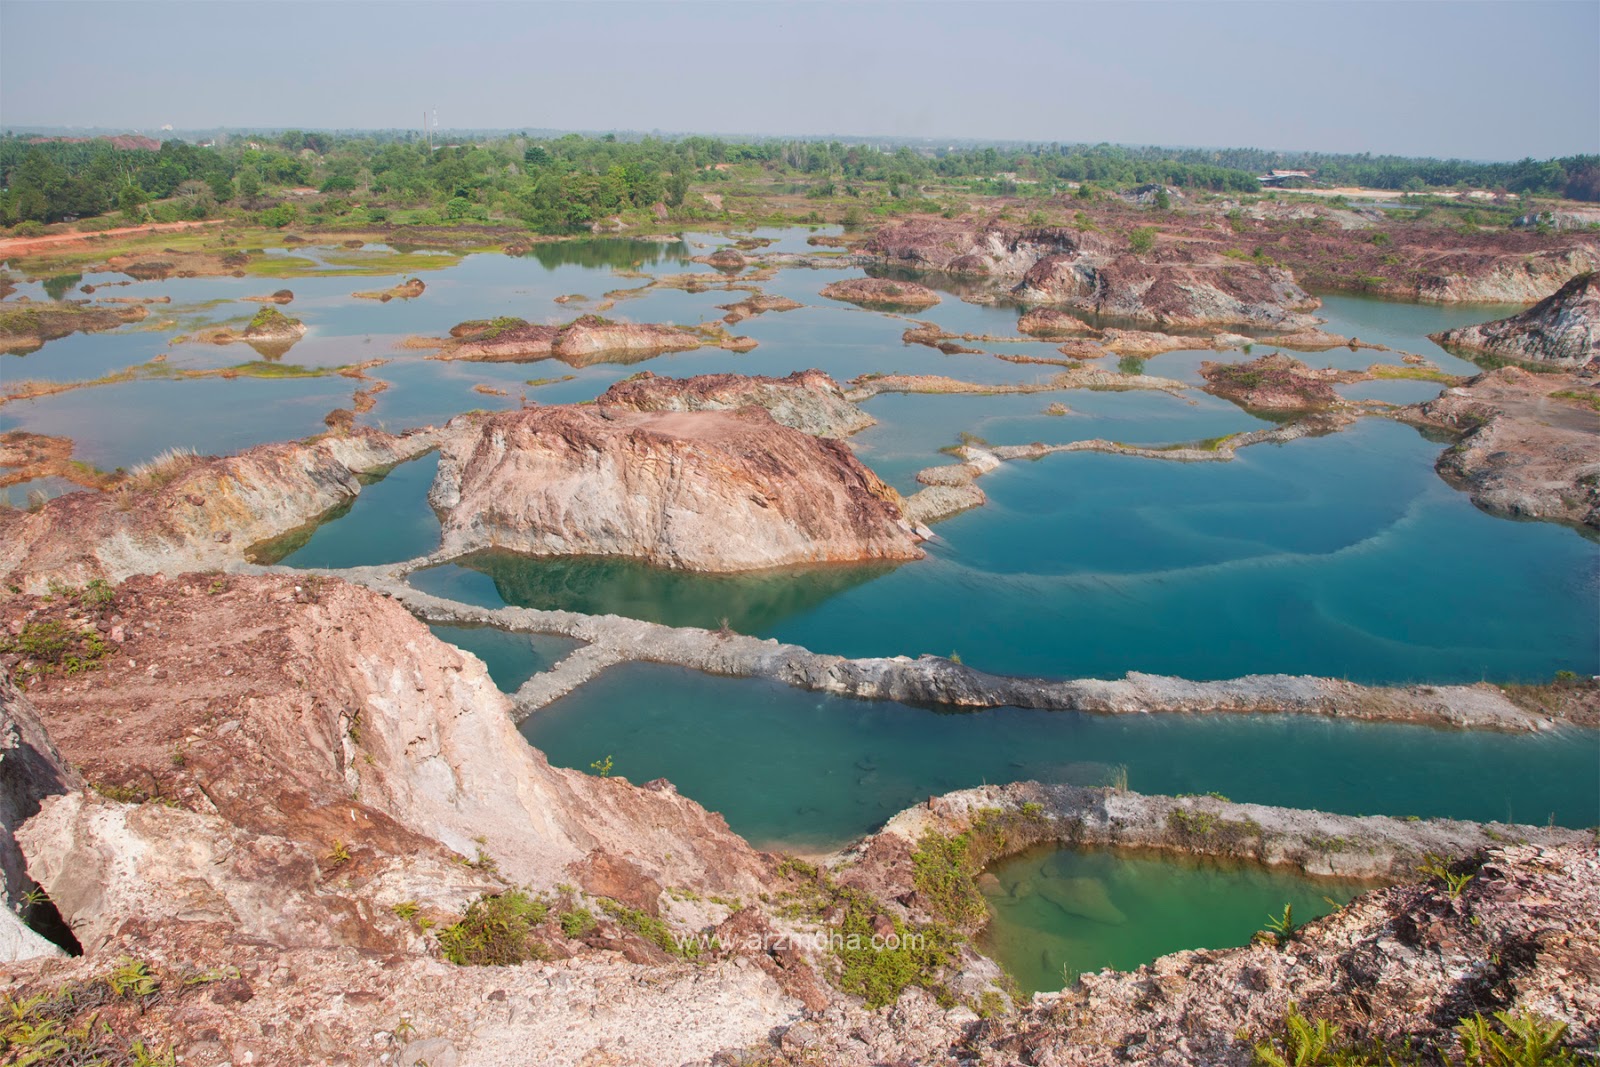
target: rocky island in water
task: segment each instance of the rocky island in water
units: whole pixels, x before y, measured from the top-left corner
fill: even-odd
[[[861,145],[835,161],[853,184],[798,184],[801,163],[716,141],[487,138],[462,149],[301,135],[241,147],[8,139],[0,282],[0,1062],[22,1064],[627,1065],[1580,1064],[1600,1042],[1600,616],[1600,240],[1574,200],[1531,215],[1514,196],[1373,198],[1172,159],[1173,184],[1063,176],[1075,154],[899,156]],[[79,153],[196,169],[164,198],[123,197],[119,228],[36,218],[30,174]],[[407,174],[460,165],[438,210]]]

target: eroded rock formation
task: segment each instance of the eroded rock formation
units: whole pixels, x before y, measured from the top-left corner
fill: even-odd
[[[847,446],[782,426],[765,411],[641,412],[600,406],[529,409],[451,423],[430,500],[444,513],[443,549],[453,554],[491,546],[537,555],[619,555],[670,567],[714,571],[739,571],[792,564],[921,558],[918,537],[900,513],[897,494],[857,461]]]
[[[940,303],[940,296],[931,289],[916,283],[877,278],[860,278],[831,283],[820,291],[821,296],[867,307],[879,307],[921,309]]]
[[[1361,375],[1329,369],[1316,370],[1289,356],[1279,353],[1270,353],[1248,362],[1236,363],[1205,361],[1200,366],[1200,373],[1206,382],[1206,391],[1249,408],[1272,411],[1304,411],[1325,410],[1338,404],[1341,399],[1333,387],[1335,383],[1360,379]]]
[[[382,469],[430,450],[438,440],[434,431],[418,431],[399,436],[361,429],[343,436],[330,435],[311,443],[266,444],[220,460],[173,453],[134,470],[126,482],[110,493],[74,493],[53,499],[35,512],[0,510],[0,572],[12,583],[41,592],[52,578],[78,586],[94,578],[116,581],[133,574],[211,569],[242,561],[249,547],[304,525],[359,493],[358,473]]]
[[[616,322],[593,315],[585,315],[562,327],[532,324],[519,319],[462,322],[450,332],[458,342],[446,345],[436,358],[485,362],[515,362],[554,358],[577,367],[608,361],[625,361],[628,356],[639,357],[698,348],[704,342],[696,333],[670,326]]]
[[[769,412],[778,423],[818,437],[844,438],[874,424],[874,420],[847,398],[841,385],[819,370],[798,371],[784,378],[722,374],[704,375],[686,379],[666,378],[643,372],[613,385],[597,399],[597,404],[645,412],[735,410],[745,407],[759,407]]]
[[[1501,320],[1444,331],[1430,336],[1439,344],[1477,354],[1528,363],[1567,368],[1583,367],[1600,358],[1600,276],[1592,272],[1576,276],[1556,293],[1523,312]]]

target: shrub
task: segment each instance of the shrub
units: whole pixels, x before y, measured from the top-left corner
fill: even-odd
[[[1158,231],[1155,227],[1138,227],[1129,234],[1129,249],[1136,254],[1143,255],[1153,249]]]
[[[439,931],[438,939],[443,957],[456,965],[510,965],[546,957],[545,949],[532,936],[535,928],[547,917],[548,904],[520,890],[508,890],[502,893],[482,896],[470,904],[459,921]]]
[[[686,938],[680,943],[666,923],[642,910],[630,907],[610,898],[601,898],[599,902],[601,908],[621,925],[670,954],[691,960],[700,953],[700,945],[696,938]]]

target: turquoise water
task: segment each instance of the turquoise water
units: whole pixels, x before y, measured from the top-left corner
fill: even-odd
[[[485,604],[618,612],[671,624],[714,625],[724,617],[738,630],[853,657],[956,652],[969,665],[1007,674],[1115,677],[1132,670],[1214,679],[1264,672],[1311,673],[1372,683],[1406,681],[1548,680],[1556,670],[1600,671],[1600,557],[1593,544],[1556,525],[1511,522],[1481,513],[1430,469],[1438,447],[1399,423],[1369,419],[1338,435],[1243,449],[1232,463],[1184,464],[1082,452],[1008,464],[980,481],[991,502],[939,525],[927,560],[892,568],[848,567],[731,578],[666,571],[629,564],[480,556],[414,579],[421,588]],[[1184,437],[1229,424],[1221,411],[1187,424]],[[1082,394],[1085,400],[1130,394]]]
[[[765,680],[720,678],[658,665],[630,663],[612,669],[524,721],[522,733],[555,764],[582,769],[609,753],[617,773],[636,783],[666,776],[685,794],[726,815],[732,828],[758,843],[827,850],[874,829],[891,815],[936,794],[982,784],[1026,780],[1091,785],[1108,783],[1118,767],[1126,767],[1129,789],[1154,794],[1221,792],[1234,800],[1360,814],[1419,815],[1588,826],[1600,823],[1600,733],[1576,731],[1529,737],[1283,716],[1101,716],[1007,708],[970,712],[948,712],[806,692]]]
[[[1370,887],[1358,882],[1307,878],[1287,872],[1237,864],[1187,862],[1176,859],[1095,851],[1034,850],[1002,861],[980,883],[993,918],[979,941],[982,949],[1004,965],[1025,993],[1062,989],[1079,975],[1108,967],[1126,971],[1165,954],[1182,950],[1242,946],[1291,904],[1293,922],[1303,924],[1329,911]]]
[[[550,669],[580,645],[578,641],[558,636],[517,634],[485,627],[468,627],[433,624],[429,629],[440,639],[475,655],[484,662],[494,683],[505,692],[513,692],[535,674]]]
[[[292,549],[285,554],[267,553],[260,561],[310,568],[335,568],[401,562],[432,551],[438,544],[441,525],[425,498],[439,468],[437,453],[398,465],[381,478],[366,482],[359,495],[338,516],[339,520],[349,515],[350,521],[329,520],[318,526],[302,544],[294,544],[298,537],[286,539],[279,549]]]
[[[719,625],[852,656],[958,652],[966,662],[994,671],[1059,676],[1155,671],[1208,679],[1258,671],[1309,672],[1369,681],[1543,680],[1557,670],[1600,671],[1600,565],[1593,545],[1558,527],[1508,522],[1481,514],[1431,471],[1440,446],[1404,427],[1372,419],[1336,437],[1245,449],[1233,463],[1184,465],[1082,452],[1009,465],[981,480],[991,504],[941,524],[927,560],[906,566],[833,568],[736,577],[681,575],[614,561],[527,561],[487,555],[419,576],[418,584],[443,592],[445,585],[476,601],[616,612],[675,623]],[[443,421],[464,410],[587,400],[636,368],[628,365],[468,364],[437,361],[393,345],[408,334],[442,335],[455,321],[501,314],[563,322],[609,292],[643,284],[616,271],[674,272],[703,267],[687,260],[722,243],[715,235],[690,233],[680,243],[607,239],[542,244],[523,257],[476,253],[427,275],[423,297],[380,304],[349,296],[400,280],[324,275],[289,280],[297,299],[286,309],[311,327],[283,361],[326,367],[370,357],[391,360],[369,372],[390,385],[364,420],[390,430]],[[322,418],[365,382],[330,379],[149,381],[94,388],[0,406],[0,427],[74,436],[80,458],[107,469],[131,465],[173,445],[213,454],[322,431]],[[853,439],[863,459],[904,492],[964,431],[998,444],[1103,439],[1156,446],[1258,429],[1265,422],[1208,394],[1074,391],[1020,396],[876,396],[864,406],[879,422]],[[661,356],[645,364],[661,375],[732,371],[778,374],[816,365],[843,379],[868,371],[948,374],[991,383],[1048,381],[1054,369],[902,344],[907,320],[821,299],[817,291],[848,272],[792,268],[764,286],[810,305],[740,323],[762,346],[743,355],[712,349]],[[278,288],[272,279],[201,278],[143,282],[113,290],[120,295],[172,295],[142,326],[60,340],[26,357],[0,357],[0,374],[98,373],[147,359],[170,340],[149,321],[223,321],[255,310],[238,298]],[[312,567],[387,562],[432,550],[438,529],[425,501],[426,471],[416,466],[375,485],[346,514],[323,527],[288,562]],[[1426,341],[1425,333],[1505,309],[1421,306],[1337,296],[1325,302],[1329,328],[1425,353],[1450,370],[1471,369]],[[658,291],[618,303],[611,316],[696,322],[744,293]],[[963,303],[953,294],[921,316],[956,331],[1014,334],[1016,309]],[[241,348],[170,346],[173,366],[221,366],[249,356]],[[1409,402],[1432,394],[1430,383],[1390,382],[1345,387],[1346,394]],[[1177,352],[1149,361],[1150,372],[1195,381],[1199,362],[1218,353]],[[806,230],[762,232],[789,250],[808,251]],[[569,292],[591,297],[590,304],[554,304]],[[1071,415],[1045,415],[1052,401],[1068,404]]]

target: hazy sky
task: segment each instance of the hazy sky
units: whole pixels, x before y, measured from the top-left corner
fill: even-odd
[[[1600,2],[1410,2],[1406,3],[1212,2],[1077,3],[903,2],[678,3],[206,2],[0,0],[0,124],[124,127],[399,127],[419,125],[423,109],[437,107],[441,127],[524,127],[1013,139],[1365,151],[1501,159],[1600,151]]]

